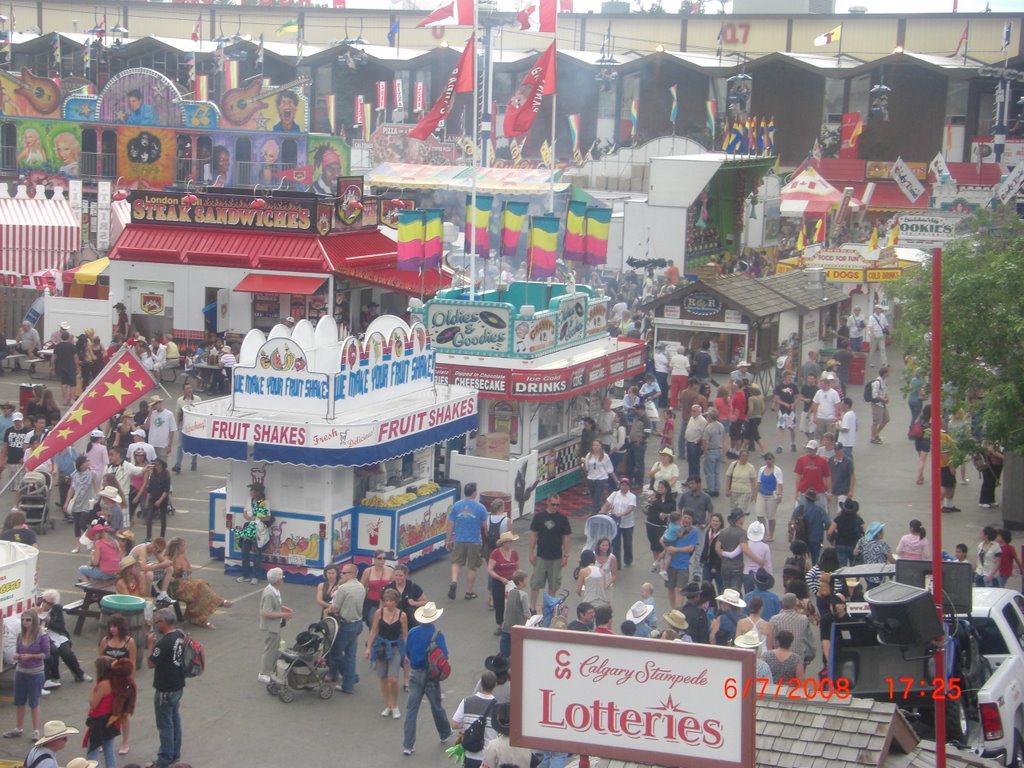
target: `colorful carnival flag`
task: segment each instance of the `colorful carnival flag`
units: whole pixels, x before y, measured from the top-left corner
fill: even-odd
[[[863,124],[861,112],[850,112],[842,114],[841,135],[841,142],[838,156],[843,159],[857,159],[859,154],[859,143],[863,130]]]
[[[557,243],[558,239],[559,221],[558,217],[550,216],[533,216],[530,220],[530,227],[528,261],[528,279],[544,278],[553,276],[556,271]]]
[[[195,78],[195,99],[201,101],[210,101],[209,75],[197,75]]]
[[[529,207],[528,202],[506,201],[503,205],[502,215],[501,254],[502,258],[511,258],[517,255],[521,235]]]
[[[825,219],[823,217],[817,220],[813,238],[813,242],[817,243],[824,242],[825,238]]]
[[[770,115],[767,128],[767,147],[769,154],[775,154],[775,125],[773,116]]]
[[[473,0],[453,0],[427,15],[417,24],[417,28],[441,26],[474,26]]]
[[[635,98],[631,100],[630,109],[631,133],[631,140],[635,142],[637,137],[638,131],[639,107],[639,100]]]
[[[446,83],[444,90],[429,112],[422,118],[407,136],[421,141],[427,139],[437,127],[441,121],[448,117],[456,94],[473,92],[474,62],[474,41],[471,37]]]
[[[578,165],[583,165],[583,157],[580,147],[580,138],[581,114],[572,114],[567,116],[572,147],[572,154],[574,162]]]
[[[493,195],[476,193],[476,209],[473,208],[473,194],[467,195],[467,208],[464,250],[467,255],[473,251],[472,238],[475,230],[476,243],[475,254],[482,258],[488,258],[490,254],[489,231],[490,218],[493,204]]]
[[[275,32],[278,37],[288,32],[299,32],[299,25],[298,20],[292,19],[285,22],[278,27]]]
[[[225,90],[229,90],[241,87],[239,71],[239,62],[236,60],[225,60],[224,67],[224,86]]]
[[[673,134],[675,125],[678,118],[678,96],[677,92],[678,88],[676,84],[672,84],[669,88],[672,100],[670,111],[670,121],[673,127]]]
[[[871,235],[869,239],[868,246],[869,250],[877,250],[879,246],[879,238],[878,227],[876,224],[872,229]]]
[[[604,207],[589,207],[586,212],[585,263],[589,265],[600,265],[607,263],[607,255],[610,225],[612,209]]]
[[[155,387],[156,383],[131,348],[123,348],[114,355],[106,366],[37,446],[25,456],[24,465],[26,471],[31,471],[95,429],[104,425],[116,414],[125,410]]]
[[[587,207],[586,201],[581,200],[570,200],[567,205],[565,234],[563,242],[563,259],[570,261],[584,261],[586,250],[585,238]]]
[[[423,265],[425,256],[425,245],[424,240],[425,232],[426,212],[420,209],[410,210],[403,209],[398,211],[397,236],[397,268],[402,271],[419,271]]]
[[[527,31],[543,33],[556,33],[556,17],[557,13],[556,0],[528,0],[526,6],[517,14],[516,19],[520,26],[520,31]]]
[[[814,38],[813,43],[816,46],[824,46],[841,40],[842,23],[840,25],[825,33]]]
[[[524,136],[528,133],[538,113],[544,96],[555,94],[557,90],[556,53],[554,41],[526,74],[507,105],[503,127],[504,135],[510,137]]]
[[[714,145],[716,133],[716,101],[714,99],[706,101],[706,112],[707,126],[711,139],[711,145]]]
[[[438,269],[441,265],[443,253],[443,227],[444,209],[430,208],[424,210],[425,215],[424,254],[424,268],[429,269]]]
[[[899,240],[899,229],[900,231],[899,217],[897,216],[893,223],[888,236],[887,247],[897,247]]]
[[[805,224],[801,219],[800,227],[795,246],[795,251],[803,251],[806,247],[806,241]]]

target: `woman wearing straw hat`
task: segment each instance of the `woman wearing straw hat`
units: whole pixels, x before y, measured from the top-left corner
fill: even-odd
[[[510,531],[505,531],[498,536],[497,545],[491,552],[488,561],[488,573],[491,578],[491,592],[495,613],[497,628],[494,633],[496,637],[501,635],[501,628],[504,622],[505,606],[507,589],[512,582],[512,577],[519,567],[519,557],[517,552],[512,549],[512,544],[520,538]]]
[[[665,481],[673,491],[677,490],[679,482],[679,470],[678,466],[675,462],[675,455],[673,449],[669,447],[665,447],[660,450],[658,458],[656,462],[647,473],[647,477],[650,478],[650,486],[653,490],[659,481]]]

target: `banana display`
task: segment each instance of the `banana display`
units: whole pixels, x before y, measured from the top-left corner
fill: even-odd
[[[397,494],[388,499],[378,494],[374,494],[363,499],[361,503],[362,506],[372,508],[385,508],[389,509],[403,506],[421,497],[429,496],[440,491],[440,487],[437,483],[429,482],[418,487],[415,493],[408,493]]]

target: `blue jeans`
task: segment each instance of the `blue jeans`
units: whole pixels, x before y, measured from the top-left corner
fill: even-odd
[[[630,448],[633,461],[632,472],[634,484],[638,485],[642,484],[645,467],[646,443],[646,439],[636,443],[631,443]]]
[[[511,659],[511,635],[507,632],[502,632],[499,642],[499,654],[503,656],[507,659]]]
[[[709,449],[705,452],[703,457],[704,479],[704,487],[707,493],[714,496],[718,494],[720,490],[720,484],[719,480],[722,452],[720,448],[718,449]]]
[[[362,620],[349,623],[341,623],[332,649],[331,670],[336,680],[340,681],[343,690],[351,692],[356,682],[356,671],[358,638],[364,626]]]
[[[414,668],[410,670],[409,687],[409,695],[406,707],[406,713],[404,725],[403,749],[413,749],[416,741],[416,731],[418,711],[422,700],[425,695],[429,703],[434,722],[439,738],[443,740],[451,736],[452,732],[449,719],[442,704],[440,686],[438,682],[427,680],[427,670]]]
[[[178,440],[178,444],[176,450],[176,457],[174,467],[180,470],[184,455],[182,440]],[[195,470],[197,465],[197,458],[195,454],[191,454],[191,466],[192,470]]]
[[[587,480],[588,489],[591,497],[592,514],[598,514],[611,491],[609,478],[597,480]]]
[[[700,473],[701,457],[703,452],[702,445],[698,443],[687,442],[685,445],[686,453],[686,458],[688,466],[688,477],[699,477]]]
[[[91,751],[87,752],[86,758],[89,760],[96,760],[101,749],[103,753],[103,761],[105,768],[112,768],[116,765],[115,748],[114,750],[115,739],[111,739],[102,743],[101,747]]]
[[[111,581],[117,578],[117,574],[105,573],[96,566],[86,565],[79,566],[79,574],[82,579],[93,581]]]
[[[242,568],[242,578],[264,578],[262,563],[262,551],[257,545],[256,540],[240,539],[239,544],[241,550]],[[250,565],[250,558],[253,563]]]
[[[836,548],[837,555],[839,559],[840,566],[849,566],[854,564],[854,547],[842,545],[837,545]]]
[[[159,736],[160,744],[155,765],[161,768],[171,765],[180,758],[182,733],[181,734],[180,703],[183,691],[164,692],[154,691],[154,707],[156,724]]]

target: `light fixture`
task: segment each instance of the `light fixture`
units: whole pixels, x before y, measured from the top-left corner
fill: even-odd
[[[189,193],[182,197],[182,203],[186,205],[194,205],[198,203],[199,199],[197,195],[193,193]]]
[[[267,204],[266,200],[262,198],[255,198],[250,202],[249,207],[254,210],[261,210],[265,208]]]

